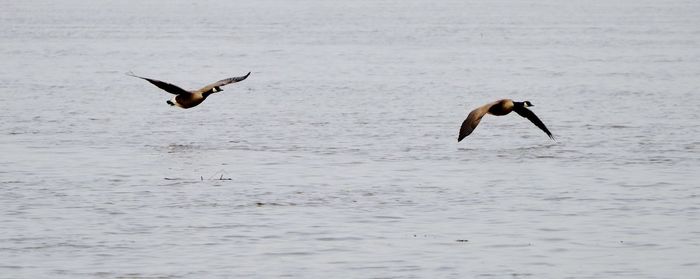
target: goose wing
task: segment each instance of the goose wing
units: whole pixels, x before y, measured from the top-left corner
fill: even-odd
[[[552,134],[541,120],[530,110],[523,106],[521,107],[516,107],[514,108],[515,112],[519,114],[519,115],[528,119],[535,125],[538,127],[547,134],[550,138],[554,140],[554,138]]]
[[[242,76],[229,78],[217,81],[217,82],[208,85],[198,90],[198,92],[208,92],[216,87],[218,87],[233,83],[236,83],[244,80],[250,75],[249,71],[246,75]]]
[[[173,84],[154,79],[147,78],[135,75],[134,74],[130,72],[131,73],[127,73],[127,75],[143,79],[158,87],[159,88],[172,94],[178,95],[183,94],[189,94],[191,93]]]
[[[468,116],[464,121],[461,126],[460,131],[458,138],[458,142],[462,140],[466,137],[471,134],[480,122],[482,118],[496,102],[490,103],[477,108],[470,112]]]

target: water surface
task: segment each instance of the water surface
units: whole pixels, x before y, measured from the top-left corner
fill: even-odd
[[[694,1],[331,1],[115,1],[31,1],[0,1],[0,146],[0,278],[238,278],[242,277],[459,278],[694,278],[697,274],[700,251],[699,210],[700,106],[700,4]],[[467,140],[456,143],[459,125],[473,107],[504,97],[533,102],[533,110],[557,137],[556,143],[520,116],[487,117]],[[192,88],[226,77],[252,72],[250,77],[190,110],[173,109],[164,103],[172,96],[141,80],[123,75],[128,71]]]

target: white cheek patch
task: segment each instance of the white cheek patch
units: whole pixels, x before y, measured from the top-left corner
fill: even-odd
[[[173,106],[181,107],[181,105],[177,102],[176,97],[173,97],[170,101],[175,105]]]

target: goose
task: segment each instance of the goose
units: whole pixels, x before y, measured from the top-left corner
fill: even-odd
[[[127,75],[146,80],[147,81],[161,89],[175,95],[174,97],[165,102],[171,106],[176,106],[184,109],[191,108],[200,104],[211,94],[223,91],[221,86],[242,81],[246,79],[250,74],[250,72],[243,76],[229,78],[220,80],[211,84],[205,86],[200,89],[188,91],[181,88],[173,84],[154,79],[138,76],[130,72]]]
[[[554,141],[554,138],[552,134],[538,117],[530,110],[526,108],[534,106],[530,101],[516,102],[510,99],[501,99],[479,107],[470,112],[468,116],[464,121],[461,126],[458,138],[458,142],[459,142],[472,133],[477,126],[484,115],[489,114],[497,116],[501,116],[506,115],[513,111],[514,111],[521,116],[528,119],[543,131]]]

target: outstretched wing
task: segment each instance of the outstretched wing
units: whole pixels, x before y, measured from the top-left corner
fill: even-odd
[[[519,114],[519,115],[528,119],[534,124],[542,130],[553,140],[554,140],[554,138],[552,134],[541,120],[530,110],[523,106],[519,107],[514,107],[515,112]]]
[[[491,103],[487,104],[475,109],[469,113],[468,117],[464,121],[461,126],[460,131],[458,138],[458,142],[460,141],[472,133],[479,123],[482,118],[496,102]]]
[[[172,94],[178,95],[183,94],[189,94],[191,93],[175,85],[165,82],[158,80],[143,77],[132,74],[134,73],[128,72],[127,75],[143,79],[147,81],[161,89],[166,91]]]
[[[235,77],[224,79],[208,85],[198,90],[198,92],[208,92],[216,87],[224,86],[225,85],[242,81],[246,79],[250,74],[250,72],[249,71],[246,75],[238,77]]]

